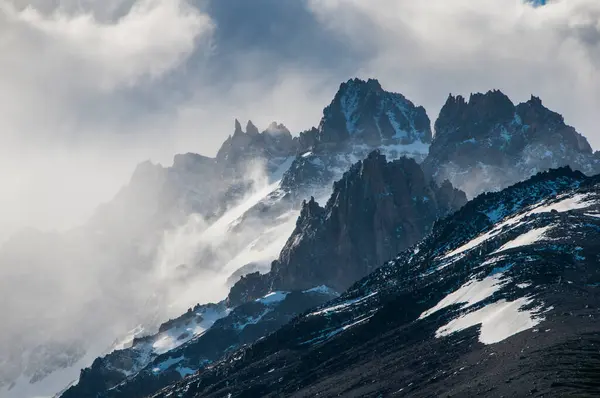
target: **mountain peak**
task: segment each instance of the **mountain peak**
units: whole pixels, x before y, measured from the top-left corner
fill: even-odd
[[[267,128],[264,132],[264,133],[275,136],[283,134],[292,136],[291,135],[291,133],[287,127],[283,124],[278,123],[274,121],[272,122],[271,122]]]
[[[447,179],[473,197],[484,191],[501,189],[543,170],[568,165],[590,174],[600,171],[600,163],[593,156],[593,151],[587,140],[572,127],[565,124],[564,119],[561,115],[546,108],[540,98],[532,95],[529,101],[516,105],[500,90],[491,90],[484,94],[480,93],[471,94],[468,103],[460,97],[449,96],[435,123],[436,135],[424,164],[427,171],[439,182]]]
[[[304,204],[295,230],[282,251],[278,261],[273,263],[272,274],[274,288],[286,290],[301,289],[320,284],[325,284],[339,291],[348,288],[352,282],[365,275],[376,267],[391,259],[400,251],[414,244],[426,234],[437,218],[454,210],[466,203],[466,195],[462,194],[462,200],[428,183],[422,170],[415,160],[404,157],[389,163],[385,156],[378,151],[372,151],[364,160],[356,163],[334,184],[333,193],[323,209],[313,198]]]
[[[259,135],[259,131],[257,127],[253,124],[251,120],[248,120],[246,128],[246,134],[250,135],[255,136]]]
[[[387,143],[393,143],[407,145],[416,142],[428,143],[431,139],[431,130],[430,121],[424,108],[416,106],[401,94],[385,91],[377,79],[362,80],[355,78],[341,84],[339,89],[331,103],[323,110],[323,117],[319,126],[318,142],[325,145],[338,144],[353,142],[375,146]]]
[[[239,120],[235,118],[235,130],[222,145],[218,152],[216,157],[218,162],[225,162],[230,165],[235,165],[242,166],[246,161],[259,160],[264,160],[269,161],[275,158],[282,158],[293,156],[297,150],[297,142],[286,127],[281,124],[273,122],[264,132],[260,133],[258,129],[251,120],[248,120],[245,133],[242,129]]]
[[[541,107],[542,106],[543,106],[541,98],[536,96],[532,94],[530,99],[528,102],[529,104]]]
[[[238,119],[236,117],[234,126],[234,135],[238,135],[243,133],[241,125]]]
[[[347,90],[356,90],[367,89],[373,91],[384,91],[380,83],[377,79],[371,78],[365,81],[359,78],[353,78],[341,83],[339,88],[338,93],[343,92]]]

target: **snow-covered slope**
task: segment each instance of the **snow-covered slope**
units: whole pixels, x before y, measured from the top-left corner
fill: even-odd
[[[598,374],[600,359],[596,348],[599,343],[600,287],[600,180],[565,168],[541,174],[497,193],[479,196],[454,214],[436,223],[431,234],[419,243],[356,284],[336,300],[310,311],[261,341],[234,354],[203,372],[190,377],[152,396],[209,397],[254,395],[267,397],[290,396],[401,396],[420,397],[445,395],[460,396],[594,396],[600,393]]]
[[[62,396],[66,398],[107,397],[124,397],[131,398],[142,397],[155,391],[161,387],[195,373],[226,354],[275,330],[308,308],[327,302],[339,294],[324,286],[308,290],[292,292],[280,291],[271,292],[262,297],[235,308],[228,308],[224,302],[214,305],[198,305],[180,317],[163,324],[157,334],[134,339],[131,346],[117,350],[106,356],[96,359],[91,367],[83,371],[78,384],[68,389]]]

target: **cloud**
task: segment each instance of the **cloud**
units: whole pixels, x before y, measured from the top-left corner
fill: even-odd
[[[323,106],[330,99],[341,79],[352,76],[357,54],[351,54],[350,45],[334,38],[328,39],[327,28],[321,26],[304,3],[257,0],[250,5],[241,0],[109,0],[0,0],[0,51],[7,55],[0,64],[0,209],[0,242],[17,228],[28,225],[44,228],[66,228],[84,221],[99,203],[110,199],[127,181],[137,163],[149,158],[169,166],[174,153],[193,151],[212,156],[232,129],[233,118],[252,119],[260,127],[278,119],[296,132],[316,124]]]
[[[109,101],[121,96],[121,102],[127,100],[127,91],[152,84],[179,66],[196,50],[199,40],[210,36],[213,26],[210,18],[183,0],[137,0],[126,13],[113,21],[100,22],[92,12],[69,14],[59,8],[47,15],[30,6],[19,8],[5,0],[0,2],[0,52],[10,54],[0,66],[0,97],[3,140],[24,138],[28,146],[35,145],[36,133],[44,132],[47,138],[59,138],[64,132],[77,125],[81,126],[93,112],[81,105],[96,105],[115,112],[119,106],[108,107]],[[41,125],[50,126],[52,131],[42,130]],[[114,127],[109,122],[105,127]],[[110,113],[99,109],[105,115]],[[102,121],[95,117],[94,122]]]
[[[120,15],[96,17],[95,7],[79,8],[63,6],[63,2],[42,10],[26,3],[0,0],[0,52],[4,55],[0,67],[0,173],[2,196],[0,219],[4,228],[0,233],[28,224],[43,227],[64,227],[83,220],[100,201],[109,199],[126,180],[135,163],[156,154],[156,148],[169,139],[158,132],[166,113],[164,109],[153,112],[143,98],[147,89],[160,85],[192,55],[210,51],[210,38],[214,27],[210,18],[184,0],[138,0],[121,9]],[[126,5],[123,1],[112,1],[113,9]]]
[[[517,1],[429,0],[423,3],[405,0],[301,0],[288,3],[274,0],[109,0],[0,0],[0,51],[7,55],[0,64],[0,170],[5,207],[0,202],[0,218],[4,225],[66,226],[83,221],[99,202],[108,200],[127,180],[136,163],[148,158],[169,165],[174,153],[192,151],[212,156],[232,129],[233,118],[252,119],[260,128],[273,120],[281,121],[296,133],[317,123],[322,109],[329,102],[340,82],[354,76],[379,78],[386,88],[400,92],[425,107],[434,120],[448,93],[465,94],[499,87],[516,101],[528,100],[530,94],[540,95],[547,106],[564,114],[567,121],[588,137],[594,147],[600,147],[600,136],[596,131],[595,111],[600,104],[598,18],[600,5],[590,0],[559,0],[537,8]],[[16,215],[16,203],[32,210]]]
[[[592,0],[558,0],[541,7],[534,7],[519,1],[484,0],[475,2],[467,0],[431,0],[418,2],[406,0],[377,0],[366,2],[355,0],[311,0],[310,5],[320,21],[344,40],[361,47],[376,48],[375,55],[359,66],[360,75],[380,77],[385,87],[401,92],[426,107],[431,117],[435,118],[448,93],[464,94],[498,88],[504,91],[516,101],[528,100],[530,94],[540,95],[547,106],[563,114],[567,121],[588,137],[595,148],[600,147],[600,135],[596,130],[596,110],[600,104],[600,79],[599,17],[600,3]]]

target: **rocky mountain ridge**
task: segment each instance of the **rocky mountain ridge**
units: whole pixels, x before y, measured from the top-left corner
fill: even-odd
[[[442,189],[428,185],[418,164],[412,159],[404,158],[388,163],[380,152],[373,152],[362,162],[357,163],[334,187],[334,192],[326,208],[322,208],[312,200],[304,203],[296,227],[279,257],[265,276],[255,273],[242,278],[232,289],[226,302],[209,306],[222,308],[219,313],[223,315],[212,324],[203,324],[202,317],[203,306],[199,306],[179,319],[162,326],[158,334],[142,340],[134,341],[132,346],[96,360],[92,367],[83,371],[78,384],[65,392],[62,397],[141,397],[141,392],[150,393],[186,375],[177,369],[184,368],[190,374],[206,366],[243,344],[249,344],[282,326],[300,313],[318,304],[328,301],[336,295],[335,291],[346,287],[424,236],[437,217],[451,212],[466,202],[465,194],[453,189],[447,182]],[[166,338],[171,349],[162,352],[157,349]],[[148,352],[150,342],[155,349]],[[317,241],[323,246],[313,247]],[[176,325],[185,323],[185,328]]]
[[[437,222],[432,231],[424,240],[354,285],[337,299],[307,312],[273,334],[194,375],[153,395],[157,398],[175,395],[183,397],[315,396],[459,396],[595,396],[600,392],[597,372],[600,362],[596,347],[599,343],[600,269],[597,265],[600,258],[600,180],[564,168],[546,172],[499,192],[479,196],[451,215]]]
[[[262,276],[266,281],[257,282],[258,276],[250,277],[250,291],[244,291],[249,280],[243,280],[231,290],[229,297],[230,302],[236,303],[266,292],[256,287],[279,289],[305,289],[322,283],[339,291],[345,290],[356,280],[366,275],[401,251],[417,242],[425,236],[436,219],[456,210],[466,203],[466,196],[447,182],[440,187],[428,183],[420,167],[413,159],[403,158],[390,162],[378,151],[374,151],[364,160],[352,166],[334,186],[332,195],[323,208],[313,198],[304,202],[294,231],[288,240],[279,257],[272,265],[270,273]]]
[[[472,94],[467,102],[462,96],[449,96],[435,123],[435,135],[424,163],[425,170],[438,182],[448,179],[457,187],[465,191],[471,198],[487,191],[499,190],[544,170],[568,165],[589,175],[600,173],[600,162],[586,139],[572,127],[567,125],[561,115],[544,107],[541,100],[533,95],[529,101],[516,105],[502,92],[494,90],[483,94]]]
[[[267,272],[294,229],[304,201],[313,196],[316,202],[324,203],[332,192],[332,183],[377,148],[390,161],[407,156],[423,163],[427,188],[438,192],[455,190],[435,187],[447,179],[471,197],[488,190],[500,190],[539,171],[567,164],[588,174],[597,173],[600,154],[593,154],[586,140],[564,122],[563,117],[547,109],[534,97],[525,104],[515,105],[500,91],[472,95],[468,102],[462,97],[450,97],[435,124],[435,134],[433,138],[427,112],[401,95],[385,91],[376,80],[352,79],[342,84],[317,126],[294,137],[284,126],[274,123],[261,133],[250,121],[243,132],[239,121],[215,158],[189,153],[175,156],[171,168],[143,162],[134,173],[130,183],[110,202],[102,206],[83,228],[65,234],[23,234],[15,246],[29,247],[27,253],[7,246],[0,250],[0,263],[26,265],[41,277],[24,285],[49,290],[59,282],[43,273],[50,259],[67,265],[75,279],[85,269],[100,269],[93,287],[104,289],[103,301],[92,301],[83,306],[74,302],[67,305],[70,316],[86,319],[92,307],[101,314],[115,308],[137,315],[127,325],[126,330],[140,323],[152,323],[158,328],[165,315],[157,315],[163,304],[158,296],[153,296],[148,304],[147,298],[132,297],[132,292],[118,287],[118,281],[139,281],[153,266],[168,270],[169,281],[148,290],[157,290],[190,280],[206,271],[227,273],[222,282],[224,292],[243,275],[256,270]],[[33,332],[46,329],[29,321],[48,319],[48,301],[31,310],[25,333],[7,348],[10,366],[0,366],[0,390],[3,394],[19,377],[19,383],[38,385],[66,364],[79,364],[89,352],[89,342],[78,339],[48,342]],[[260,275],[251,274],[245,279],[253,290],[249,296],[259,298],[273,286]],[[191,242],[171,253],[161,253],[172,241],[166,242],[164,237],[171,237],[176,243]],[[65,360],[56,360],[52,346],[74,354]],[[315,224],[324,214],[320,205],[307,220]],[[0,279],[9,286],[19,277],[19,270]],[[99,331],[99,326],[85,320],[86,330]],[[420,223],[413,220],[409,226],[418,232]],[[24,350],[45,355],[22,356]],[[346,287],[352,277],[341,283],[339,287]],[[379,266],[383,257],[372,256],[380,261],[370,268]],[[190,255],[173,255],[183,251]],[[91,334],[82,331],[81,338]]]

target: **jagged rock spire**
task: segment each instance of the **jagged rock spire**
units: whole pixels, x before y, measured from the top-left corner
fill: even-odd
[[[238,119],[236,117],[235,122],[234,136],[235,135],[241,134],[243,133],[241,125]]]
[[[295,230],[282,251],[279,260],[273,265],[272,272],[275,289],[302,289],[319,284],[325,284],[337,290],[343,290],[356,280],[390,259],[400,251],[415,243],[425,235],[438,217],[456,209],[466,203],[466,195],[447,186],[442,189],[429,184],[422,170],[414,159],[402,158],[393,162],[387,162],[386,157],[378,151],[372,151],[365,160],[357,163],[334,185],[334,191],[325,207],[321,207],[313,198],[304,202]]]
[[[248,120],[246,128],[246,134],[253,136],[255,136],[259,135],[259,131],[257,127],[253,124],[251,120]]]
[[[319,125],[319,134],[318,141],[324,145],[341,144],[349,141],[376,146],[389,142],[404,144],[411,144],[417,141],[427,143],[431,142],[431,128],[429,119],[424,108],[416,106],[401,94],[385,91],[376,79],[363,80],[355,78],[341,84],[332,102],[323,110],[323,117]]]

